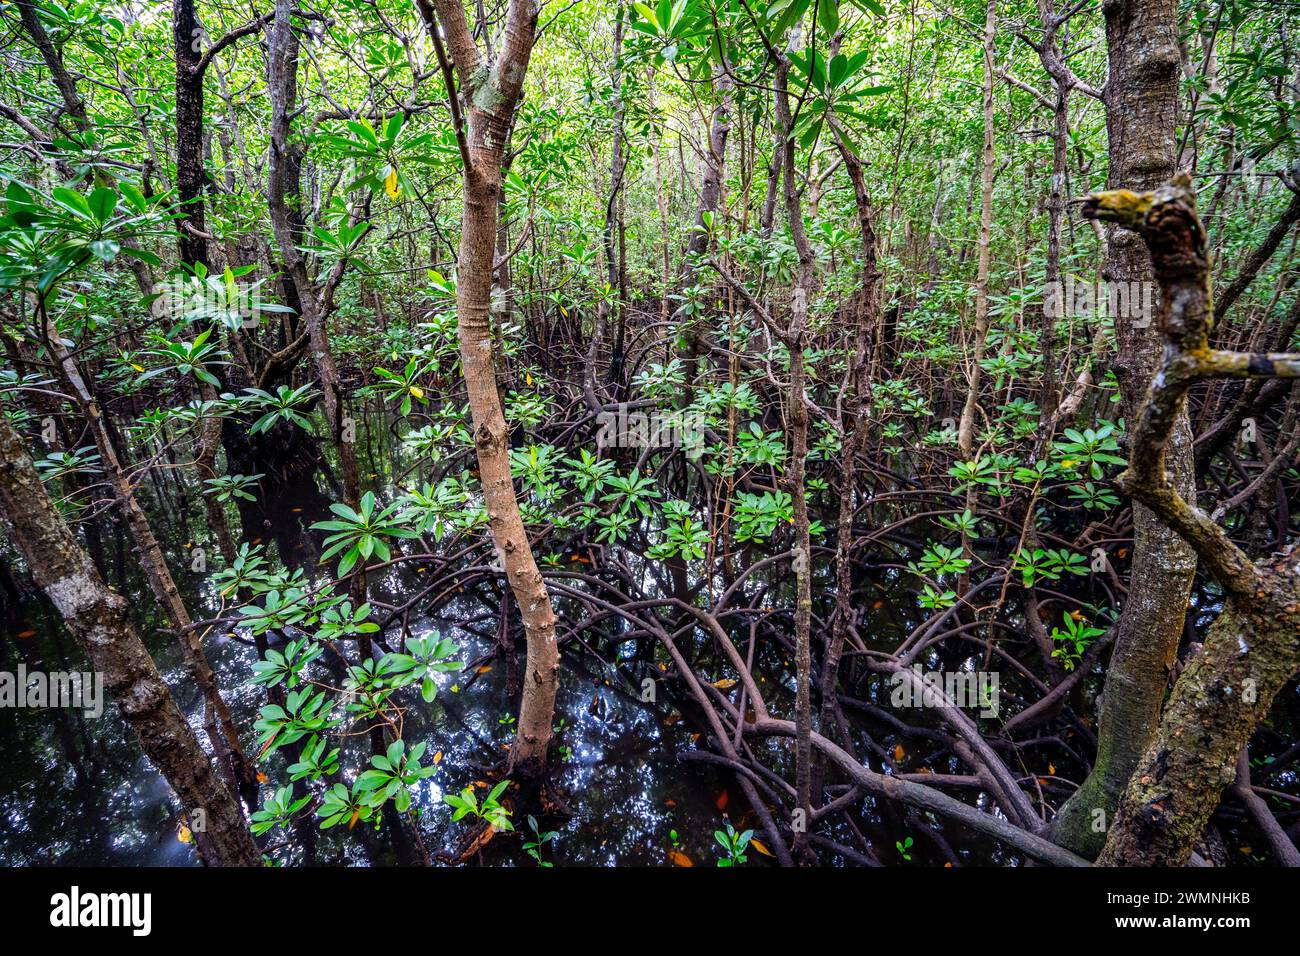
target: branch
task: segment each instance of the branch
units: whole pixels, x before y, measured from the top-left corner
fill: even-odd
[[[1116,481],[1121,489],[1153,510],[1161,520],[1185,539],[1215,578],[1229,593],[1246,598],[1259,588],[1262,577],[1252,562],[1212,518],[1182,498],[1167,477],[1163,454],[1191,386],[1202,379],[1232,377],[1300,378],[1300,355],[1279,353],[1259,354],[1213,350],[1207,346],[1214,316],[1210,292],[1210,267],[1204,228],[1197,213],[1195,193],[1189,175],[1185,173],[1151,193],[1136,194],[1125,189],[1094,193],[1082,200],[1084,218],[1108,221],[1138,233],[1146,240],[1161,293],[1157,321],[1165,342],[1164,357],[1140,411],[1131,438],[1130,466]]]
[[[475,74],[486,64],[469,30],[461,0],[415,0],[415,4],[428,28],[432,32],[440,27],[445,35],[453,63],[463,88],[468,90],[473,87]]]
[[[432,40],[444,79],[455,138],[467,176],[472,174],[475,168],[466,137],[465,126],[453,74],[452,67],[441,39],[439,27],[433,11],[424,0],[417,0],[416,5]]]

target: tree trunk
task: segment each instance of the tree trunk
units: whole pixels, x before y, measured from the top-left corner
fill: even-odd
[[[984,76],[983,95],[984,135],[981,165],[981,201],[975,308],[975,342],[968,389],[958,429],[958,450],[964,460],[971,459],[981,376],[981,367],[989,326],[989,285],[993,182],[995,157],[993,104],[996,48],[997,18],[997,0],[988,0],[983,43]]]
[[[1054,840],[1091,859],[1099,852],[1124,787],[1156,731],[1170,671],[1181,635],[1197,559],[1189,547],[1142,505],[1135,503],[1133,560],[1129,594],[1122,611],[1103,696],[1098,733],[1098,755],[1091,774],[1060,811],[1051,828]],[[1109,186],[1148,190],[1172,176],[1176,149],[1175,132],[1178,110],[1178,33],[1175,0],[1108,0],[1105,7],[1110,75],[1105,91],[1110,162]],[[1158,332],[1150,323],[1117,316],[1119,351],[1117,370],[1126,420],[1133,423],[1162,351]],[[1153,282],[1149,259],[1136,234],[1120,230],[1110,236],[1103,276],[1109,282]],[[1184,412],[1179,416],[1166,457],[1173,482],[1187,500],[1194,499],[1190,429]]]
[[[459,346],[473,424],[473,434],[489,525],[499,560],[518,605],[527,638],[527,663],[516,737],[510,752],[509,773],[534,780],[543,774],[551,734],[559,667],[555,616],[548,591],[532,553],[512,482],[507,428],[497,385],[489,318],[494,252],[504,150],[532,50],[538,10],[532,0],[510,0],[501,49],[495,64],[486,64],[471,35],[459,0],[415,0],[443,66],[464,166],[462,227],[457,262],[457,309]],[[452,63],[458,73],[466,109],[464,126],[450,71]],[[446,35],[451,58],[448,62],[439,27]]]
[[[1162,292],[1157,325],[1162,338],[1162,358],[1132,430],[1130,464],[1116,484],[1150,509],[1153,518],[1189,545],[1225,593],[1225,608],[1211,627],[1203,647],[1178,680],[1154,740],[1137,763],[1098,862],[1105,865],[1182,865],[1219,801],[1222,790],[1236,780],[1238,759],[1278,692],[1300,667],[1300,568],[1291,549],[1259,565],[1252,564],[1219,524],[1183,495],[1168,466],[1190,389],[1202,379],[1221,377],[1300,377],[1300,355],[1225,352],[1208,347],[1212,321],[1209,256],[1190,178],[1182,174],[1169,184],[1143,196],[1121,189],[1089,196],[1083,215],[1116,222],[1146,239]]]
[[[127,601],[108,589],[87,554],[79,547],[45,491],[20,436],[0,414],[0,510],[13,529],[14,538],[40,588],[51,601],[99,674],[140,742],[143,752],[164,776],[183,804],[197,846],[204,860],[211,865],[260,866],[261,856],[234,796],[218,776],[126,615]]]
[[[789,325],[783,339],[790,358],[790,380],[787,409],[791,439],[790,463],[787,478],[792,500],[794,543],[794,568],[796,580],[794,632],[796,656],[796,802],[803,816],[803,826],[795,828],[794,853],[796,860],[807,853],[807,828],[812,825],[811,764],[812,706],[811,623],[811,546],[806,481],[809,421],[805,391],[806,372],[803,351],[808,333],[809,299],[813,283],[814,254],[804,228],[801,195],[796,177],[794,123],[787,84],[791,65],[788,55],[777,66],[775,86],[775,113],[781,136],[784,201],[789,227],[798,258],[794,289],[791,296]]]

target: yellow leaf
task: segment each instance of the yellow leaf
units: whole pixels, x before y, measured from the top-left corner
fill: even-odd
[[[1050,761],[1048,767],[1049,774],[1054,776],[1056,773],[1054,765]]]
[[[144,367],[136,363],[132,363],[131,366],[136,372],[142,373],[146,370]]]
[[[177,835],[178,841],[182,843],[188,843],[192,842],[192,834],[190,829],[187,825],[182,824],[179,829]]]
[[[442,761],[443,757],[443,751],[437,751],[433,758],[433,763],[436,765]]]
[[[736,686],[737,682],[735,679],[724,678],[712,683],[713,687],[719,690],[728,690]]]
[[[408,390],[411,395],[417,399],[423,399],[425,395],[423,389],[417,386],[410,386]]]
[[[384,182],[386,193],[392,199],[397,199],[400,194],[397,172],[395,168],[391,168],[389,173]]]
[[[905,748],[900,744],[895,746],[893,753],[894,760],[897,762],[903,760],[905,755]]]
[[[531,387],[533,385],[533,381],[532,377],[530,373],[526,373],[525,379],[526,385]]]
[[[749,846],[759,853],[768,857],[773,857],[774,855],[765,845],[756,839],[751,838]]]

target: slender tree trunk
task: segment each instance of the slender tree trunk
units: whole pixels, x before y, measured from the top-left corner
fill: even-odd
[[[204,105],[203,73],[200,69],[202,35],[193,0],[172,0],[172,23],[175,64],[176,142],[176,185],[181,217],[177,222],[179,254],[183,263],[192,265],[209,265],[204,194],[206,176],[202,161]]]
[[[803,816],[803,826],[795,828],[794,853],[796,860],[807,852],[807,828],[812,825],[811,764],[812,706],[811,623],[811,547],[806,482],[809,422],[805,391],[806,374],[803,350],[807,338],[809,299],[813,283],[814,254],[804,229],[801,195],[795,169],[794,122],[789,99],[788,84],[791,61],[786,55],[777,66],[775,84],[775,110],[784,156],[783,195],[790,230],[798,259],[794,288],[791,296],[789,326],[783,338],[790,357],[790,381],[787,412],[791,436],[791,454],[787,478],[792,500],[794,532],[794,567],[796,578],[794,629],[796,656],[796,803]]]
[[[490,305],[494,248],[504,152],[532,50],[538,10],[532,0],[511,0],[496,62],[487,64],[470,34],[460,0],[415,0],[442,64],[463,162],[463,213],[457,263],[457,307],[459,346],[473,425],[474,442],[490,529],[500,563],[519,607],[527,642],[527,663],[516,736],[510,755],[509,772],[533,780],[543,775],[551,735],[559,668],[555,615],[548,591],[532,553],[511,477],[507,428],[496,378],[490,319]],[[450,73],[453,64],[459,78],[465,106],[464,119]],[[446,52],[440,30],[446,32]]]
[[[360,497],[360,484],[354,446],[344,419],[344,399],[336,365],[329,342],[326,310],[318,291],[307,274],[306,261],[298,248],[306,231],[301,206],[301,176],[303,149],[289,140],[297,99],[297,77],[299,42],[292,23],[292,6],[289,0],[276,0],[268,60],[268,85],[272,110],[267,188],[267,197],[273,230],[287,273],[296,291],[308,335],[311,360],[322,394],[322,407],[343,475],[344,497],[354,509]]]
[[[205,729],[231,783],[247,798],[255,799],[254,767],[242,749],[230,712],[222,696],[202,645],[202,634],[196,628],[168,566],[164,552],[136,495],[134,486],[119,455],[107,422],[98,403],[68,350],[54,322],[45,316],[43,303],[39,307],[44,323],[47,345],[63,381],[89,427],[121,512],[126,521],[143,572],[153,595],[176,633],[205,707]]]
[[[866,185],[863,163],[843,136],[836,130],[836,143],[854,192],[862,252],[862,286],[855,298],[856,322],[852,355],[851,392],[845,412],[846,435],[843,441],[836,544],[836,609],[821,675],[821,710],[818,731],[833,740],[838,707],[836,685],[840,660],[849,634],[852,612],[852,562],[853,522],[856,512],[857,456],[866,449],[871,402],[871,390],[878,353],[882,298],[881,275],[878,267],[874,209]]]
[[[959,452],[965,461],[971,459],[981,376],[981,367],[989,326],[989,293],[990,247],[994,169],[995,158],[993,106],[997,23],[997,0],[987,0],[983,48],[984,75],[983,94],[984,137],[981,166],[981,198],[975,309],[975,340],[968,389],[959,425],[958,436]]]
[[[606,335],[611,313],[617,307],[621,316],[627,305],[616,300],[616,290],[621,291],[619,276],[619,260],[616,248],[616,235],[618,202],[622,193],[625,162],[623,143],[624,109],[622,93],[622,78],[623,6],[619,4],[616,14],[611,82],[615,99],[614,129],[610,173],[610,185],[605,204],[602,237],[605,259],[606,282],[609,288],[599,301],[591,340],[586,354],[583,382],[584,399],[592,413],[599,413],[603,406],[595,392],[599,377],[597,367],[600,347]],[[617,346],[612,356],[611,374],[621,357]]]

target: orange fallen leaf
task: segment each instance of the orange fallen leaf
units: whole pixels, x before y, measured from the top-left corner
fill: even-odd
[[[720,811],[725,811],[729,801],[729,793],[725,790],[723,790],[715,801],[716,808]]]
[[[1048,770],[1049,774],[1054,776],[1056,773],[1054,765],[1049,761]]]
[[[736,686],[737,682],[736,679],[724,678],[713,682],[711,686],[719,690],[729,690]]]
[[[479,780],[474,781],[474,786],[480,788],[487,788],[488,786],[487,781]]]
[[[675,800],[670,798],[664,801],[667,808],[675,808],[677,804]]]
[[[263,784],[267,783],[268,779],[264,772],[258,771],[256,775],[257,782]]]
[[[884,601],[878,598],[873,604],[873,609],[878,610],[882,609],[884,606]]]
[[[894,760],[898,762],[903,760],[905,756],[905,749],[901,744],[897,744],[894,749],[893,754]]]
[[[763,843],[756,839],[751,839],[749,845],[756,851],[761,854],[768,857],[773,857],[774,855]]]
[[[478,668],[477,673],[482,674],[489,673],[492,669],[492,665],[483,665]]]
[[[669,860],[674,866],[683,867],[693,867],[694,863],[687,854],[675,849],[669,852]]]
[[[443,757],[443,751],[438,751],[434,754],[432,762],[436,765],[442,761]]]
[[[349,820],[348,827],[349,830],[354,827],[359,817],[360,809],[354,810],[354,811]]]
[[[28,629],[18,633],[15,637],[22,639],[34,637],[37,633],[35,629]]]
[[[182,824],[177,833],[177,838],[180,843],[188,843],[192,842],[192,834],[190,829],[187,825]]]

